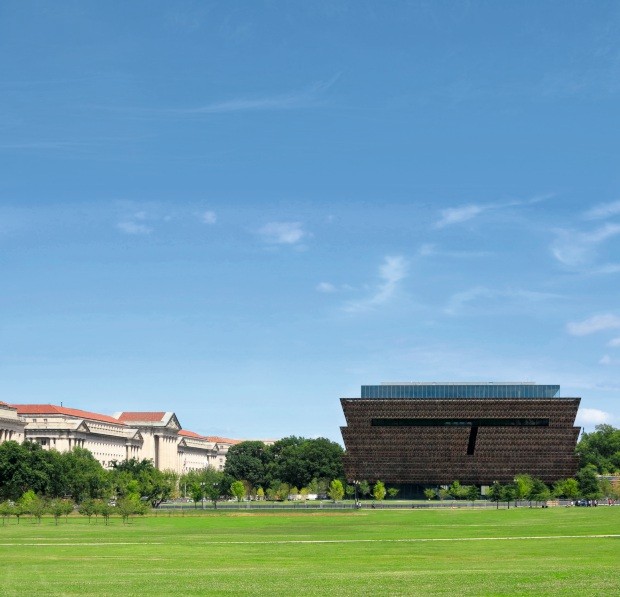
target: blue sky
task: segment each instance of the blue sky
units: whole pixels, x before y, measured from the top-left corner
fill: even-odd
[[[359,386],[387,381],[531,381],[561,384],[563,396],[583,396],[579,422],[590,430],[600,421],[620,426],[620,8],[616,2],[252,2],[3,2],[0,8],[0,242],[3,291],[0,296],[0,400],[17,403],[47,402],[107,413],[123,410],[174,410],[184,427],[201,433],[241,438],[275,438],[293,434],[340,439],[340,396],[359,396]]]

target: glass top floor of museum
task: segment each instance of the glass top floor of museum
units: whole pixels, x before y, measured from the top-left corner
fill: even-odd
[[[539,398],[555,398],[560,396],[560,385],[539,385],[532,382],[499,383],[493,382],[484,383],[476,382],[384,382],[378,385],[361,385],[361,398],[438,398]]]

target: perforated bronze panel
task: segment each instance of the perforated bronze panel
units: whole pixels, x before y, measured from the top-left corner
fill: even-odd
[[[548,483],[574,475],[579,467],[574,451],[580,429],[574,425],[580,398],[530,399],[377,399],[342,398],[341,402],[347,425],[341,429],[346,449],[344,467],[348,479],[381,480],[388,483],[442,485],[457,480],[465,484],[489,485],[496,481],[503,483],[511,482],[517,474],[528,473]],[[416,424],[420,419],[451,420],[472,420],[471,425],[426,425]],[[548,425],[515,425],[514,420],[548,419]],[[412,425],[380,425],[376,422],[388,419],[412,420]],[[476,420],[499,420],[500,424],[476,426]],[[507,419],[507,425],[501,425],[501,419]]]

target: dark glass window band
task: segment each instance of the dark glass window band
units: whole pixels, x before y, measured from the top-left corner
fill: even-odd
[[[371,421],[371,426],[384,427],[424,427],[428,426],[437,427],[455,426],[476,427],[510,427],[515,426],[538,427],[544,427],[549,426],[549,418],[481,418],[473,419],[439,418],[373,418]]]

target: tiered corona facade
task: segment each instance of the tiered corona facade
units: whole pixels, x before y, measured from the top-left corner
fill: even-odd
[[[344,464],[348,480],[381,480],[388,483],[406,485],[446,485],[457,479],[463,484],[489,485],[496,481],[503,483],[511,482],[516,475],[526,473],[550,483],[574,475],[579,467],[574,448],[581,428],[573,426],[581,398],[564,398],[559,396],[559,386],[540,386],[532,383],[490,384],[457,383],[400,383],[362,386],[361,398],[342,398],[341,402],[347,425],[341,429],[346,449]]]

